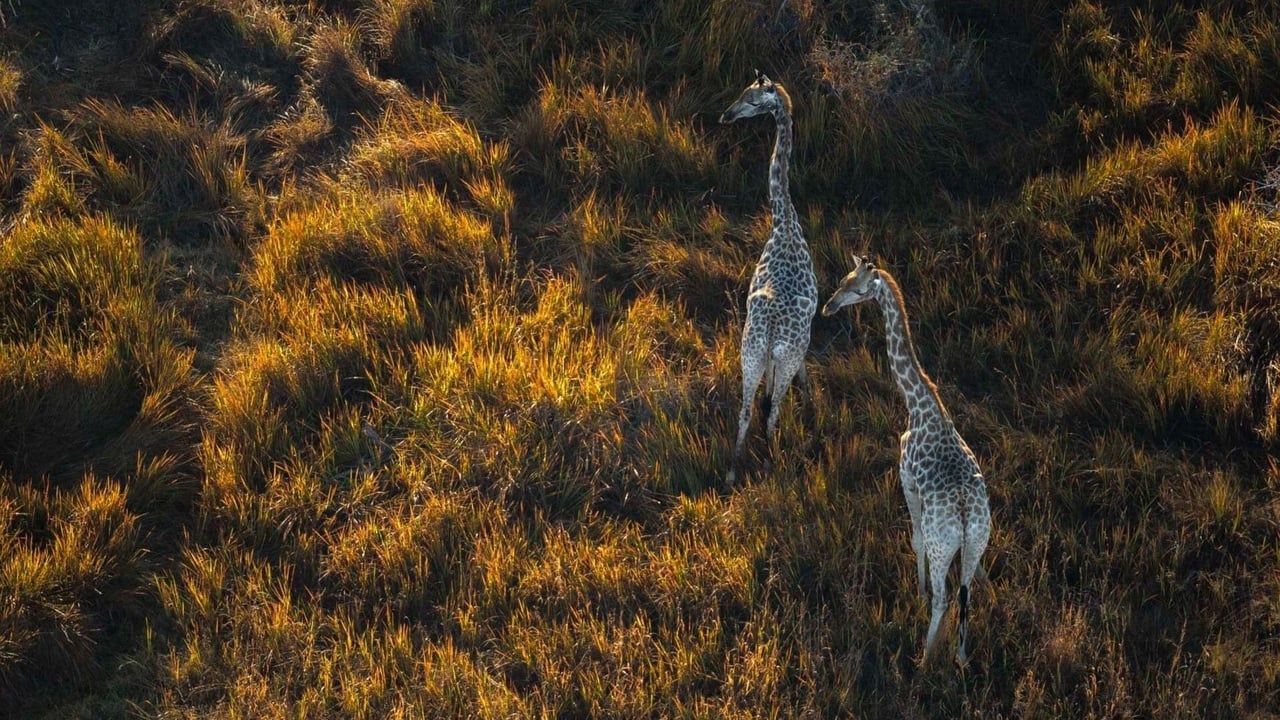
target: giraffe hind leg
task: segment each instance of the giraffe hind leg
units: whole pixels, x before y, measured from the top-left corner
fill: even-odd
[[[815,400],[813,387],[808,380],[806,364],[802,361],[793,382],[798,387],[805,426],[812,428],[817,426],[818,411]]]
[[[966,538],[961,550],[961,568],[959,598],[959,620],[958,624],[959,644],[957,655],[958,662],[962,665],[966,662],[966,645],[968,637],[968,624],[967,605],[969,597],[969,588],[974,578],[981,570],[980,560],[989,539],[990,531],[989,524],[971,520],[966,530]]]
[[[926,660],[930,655],[936,640],[938,631],[948,605],[948,598],[946,592],[946,578],[949,567],[959,547],[959,537],[949,542],[931,544],[928,561],[932,587],[931,618],[926,638],[925,655]]]
[[[760,417],[766,421],[766,428],[771,428],[767,420],[775,415],[777,397],[774,391],[775,382],[778,370],[778,366],[771,356],[766,355],[766,368],[761,381],[762,389],[760,402],[761,406]],[[772,473],[773,465],[773,434],[767,430],[764,432],[765,438],[765,447],[764,470],[766,474]]]
[[[772,474],[773,469],[773,457],[774,453],[773,446],[772,437],[765,433],[764,441],[762,472],[766,475]],[[761,394],[760,405],[760,418],[767,418],[771,416],[774,406],[774,399],[770,392],[767,380],[764,384],[764,389]]]
[[[773,398],[770,386],[767,382],[760,396],[760,416],[764,418],[769,418],[772,414]]]
[[[765,370],[764,358],[758,356],[753,358],[748,352],[749,344],[744,342],[742,365],[743,394],[739,417],[738,430],[731,467],[726,476],[726,484],[732,486],[742,472],[742,458],[753,409],[755,395]]]
[[[782,400],[788,387],[803,366],[803,354],[779,352],[776,348],[773,354],[771,386],[772,404],[767,423],[767,433],[771,436],[775,435]]]

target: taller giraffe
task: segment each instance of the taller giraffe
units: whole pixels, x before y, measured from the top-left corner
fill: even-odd
[[[776,122],[776,137],[769,173],[769,193],[772,215],[772,231],[760,257],[750,284],[741,352],[743,394],[732,466],[727,475],[727,484],[734,484],[739,470],[757,388],[763,378],[765,385],[763,406],[767,419],[767,435],[775,432],[781,400],[794,377],[803,385],[806,381],[804,361],[810,340],[811,325],[817,305],[817,290],[811,257],[789,194],[789,162],[793,139],[790,98],[783,86],[758,73],[757,78],[720,117],[722,124],[742,118],[770,113]]]
[[[912,521],[912,544],[917,560],[920,597],[925,598],[926,559],[932,586],[932,614],[926,641],[925,658],[929,655],[947,604],[946,575],[957,552],[961,559],[959,598],[959,663],[964,664],[966,656],[968,590],[990,536],[990,511],[984,479],[971,450],[960,436],[931,379],[920,366],[912,342],[901,289],[889,273],[858,257],[854,267],[822,309],[823,316],[830,316],[844,306],[875,299],[884,314],[889,364],[909,412],[908,429],[901,435],[900,478]]]

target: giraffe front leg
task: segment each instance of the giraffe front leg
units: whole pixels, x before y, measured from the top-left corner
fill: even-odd
[[[741,472],[743,451],[752,413],[752,399],[745,394],[739,416],[738,430],[731,465],[726,476],[726,484],[730,486],[735,484],[738,476]],[[746,391],[744,382],[744,394]]]
[[[921,601],[927,601],[929,597],[926,585],[926,577],[928,568],[927,555],[923,534],[918,520],[913,520],[912,544],[917,563],[918,587],[918,593]]]
[[[909,473],[905,461],[900,464],[900,476],[905,499],[907,504],[912,525],[911,542],[917,565],[918,587],[919,597],[923,600],[928,600],[928,592],[926,586],[927,564],[927,555],[921,523],[922,510],[920,497],[913,476]]]

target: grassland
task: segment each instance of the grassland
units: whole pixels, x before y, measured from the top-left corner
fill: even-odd
[[[0,7],[0,713],[20,718],[805,717],[1276,717],[1280,682],[1280,9],[1264,1],[958,0],[912,10],[865,1],[335,0],[13,0]],[[825,295],[860,252],[889,267],[904,287],[920,355],[985,471],[995,520],[984,582],[974,591],[970,666],[919,662],[928,613],[916,597],[908,518],[895,473],[905,412],[884,364],[881,320],[873,308],[815,321],[808,398],[788,400],[768,473],[759,436],[748,481],[723,489],[739,398],[738,349],[746,284],[768,229],[764,178],[772,126],[714,122],[756,68],[787,84],[797,109],[792,186]]]

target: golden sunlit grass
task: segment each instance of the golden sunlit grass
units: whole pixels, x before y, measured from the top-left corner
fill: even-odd
[[[18,107],[18,94],[22,84],[22,71],[19,65],[15,62],[13,57],[0,58],[0,109],[11,111]]]
[[[1268,713],[1280,702],[1280,469],[1280,236],[1275,177],[1280,137],[1271,106],[1280,76],[1280,14],[1221,1],[1135,7],[1092,0],[1029,3],[547,2],[185,0],[177,4],[75,2],[66,18],[26,2],[6,8],[0,44],[0,405],[0,694],[16,717],[1235,717]],[[928,611],[919,597],[896,461],[906,414],[887,368],[881,315],[872,307],[815,322],[807,390],[785,403],[777,440],[753,437],[750,479],[730,492],[720,488],[736,414],[742,297],[769,228],[765,179],[773,126],[762,118],[724,130],[714,121],[756,67],[787,84],[796,105],[792,190],[824,289],[866,252],[901,278],[920,356],[987,475],[994,532],[971,603],[971,665],[952,667],[953,626],[933,662],[919,664]]]

